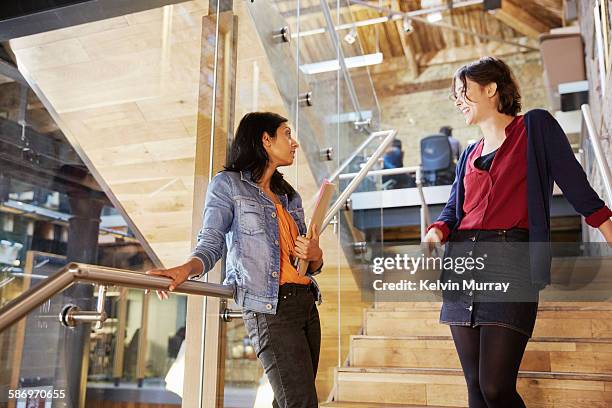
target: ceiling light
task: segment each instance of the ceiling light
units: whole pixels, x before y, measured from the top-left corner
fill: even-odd
[[[357,34],[355,27],[354,27],[345,35],[344,40],[345,42],[350,45],[354,44],[356,40]]]
[[[369,54],[358,56],[345,58],[345,63],[348,69],[379,64],[383,62],[383,54],[379,52],[380,53]],[[335,60],[331,60],[308,64],[301,65],[300,70],[305,74],[310,75],[319,73],[336,71],[340,69],[339,61],[336,58]]]
[[[435,12],[427,15],[427,20],[431,23],[433,23],[441,21],[443,18],[442,14],[439,12]]]
[[[403,30],[405,33],[409,33],[413,32],[414,28],[411,20],[406,14],[403,19],[403,23],[402,24]]]

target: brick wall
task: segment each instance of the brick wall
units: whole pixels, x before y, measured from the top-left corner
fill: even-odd
[[[480,138],[480,130],[474,126],[467,127],[462,116],[449,98],[450,88],[446,82],[462,64],[449,64],[430,67],[423,72],[415,82],[425,87],[434,87],[438,89],[419,91],[417,87],[405,94],[397,91],[405,81],[407,73],[401,70],[390,73],[373,74],[381,109],[383,126],[397,128],[405,151],[404,165],[408,166],[420,164],[420,155],[419,142],[422,137],[436,133],[442,125],[451,125],[454,129],[454,135],[461,143],[464,148],[468,140]],[[543,73],[539,53],[531,52],[507,56],[503,58],[513,69],[522,90],[524,112],[534,108],[548,108],[549,105],[543,80]],[[387,75],[386,81],[379,81],[377,77]],[[397,83],[395,87],[389,86],[390,81]],[[389,75],[394,75],[393,79],[389,81]]]

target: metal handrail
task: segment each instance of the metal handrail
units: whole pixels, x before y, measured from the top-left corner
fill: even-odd
[[[385,131],[374,132],[367,137],[349,156],[329,177],[329,181],[332,182],[339,177],[342,172],[355,158],[362,151],[376,138],[380,138],[385,136]]]
[[[608,204],[612,204],[612,174],[602,147],[601,142],[594,126],[589,105],[584,103],[581,107],[587,130],[588,137],[592,144],[596,162],[602,177],[605,192],[608,200]]]
[[[24,317],[34,309],[55,295],[73,284],[78,282],[120,286],[143,289],[153,289],[167,290],[170,282],[169,278],[150,275],[140,272],[97,266],[79,263],[71,263],[66,266],[39,284],[18,296],[0,309],[0,332]],[[187,281],[176,288],[172,293],[229,298],[233,296],[233,289],[226,285],[191,281]]]
[[[394,175],[410,173],[415,172],[418,176],[420,172],[420,166],[411,166],[409,167],[404,167],[388,169],[373,170],[368,172],[367,176],[379,176]],[[350,179],[355,177],[360,173],[346,173],[339,176],[340,179]],[[420,179],[417,177],[417,181]]]
[[[396,129],[377,132],[374,133],[382,136],[386,135],[384,139],[364,165],[363,167],[355,177],[340,194],[339,196],[327,212],[321,228],[321,232],[327,227],[332,220],[338,210],[343,206],[345,202],[358,186],[383,153],[386,151],[387,147],[391,144],[397,133]]]
[[[368,172],[366,176],[372,176],[395,175],[416,172],[416,186],[421,203],[420,214],[420,219],[421,239],[424,239],[426,230],[430,222],[430,217],[428,205],[426,201],[421,180],[421,170],[420,166],[409,166],[405,167],[390,169],[373,170]],[[340,179],[350,179],[356,177],[360,173],[347,173],[339,176]]]

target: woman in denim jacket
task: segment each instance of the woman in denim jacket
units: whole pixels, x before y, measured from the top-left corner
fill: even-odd
[[[316,229],[311,239],[305,238],[306,228],[300,196],[276,168],[292,164],[298,147],[285,118],[274,113],[255,112],[245,115],[239,124],[232,147],[229,162],[225,169],[214,177],[207,190],[202,228],[198,235],[198,243],[189,260],[178,267],[152,270],[147,273],[171,278],[170,291],[188,279],[194,279],[209,271],[222,256],[225,244],[227,248],[225,284],[235,287],[234,300],[242,307],[245,326],[256,353],[273,388],[275,399],[273,407],[318,407],[315,384],[320,348],[321,334],[319,317],[315,301],[320,304],[321,295],[313,275],[320,272],[323,262]],[[304,277],[299,275],[294,265],[299,258],[309,261],[309,267]],[[159,298],[167,298],[167,292],[158,291]]]

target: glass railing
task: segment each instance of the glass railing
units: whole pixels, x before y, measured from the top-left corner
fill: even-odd
[[[337,184],[336,202],[340,203],[320,241],[325,253],[325,268],[316,278],[324,295],[319,310],[323,332],[317,386],[320,402],[334,392],[334,369],[347,363],[351,336],[361,333],[364,310],[379,302],[398,301],[374,290],[373,281],[380,275],[389,282],[403,275],[373,271],[378,261],[404,255],[418,258],[424,254],[420,243],[425,225],[437,215],[448,196],[449,182],[431,182],[421,191],[419,169],[384,173],[384,153],[380,149],[392,129],[385,129],[368,66],[386,58],[375,43],[376,27],[366,31],[355,28],[349,1],[260,0],[227,2],[190,1],[55,32],[10,43],[27,77],[63,126],[78,153],[64,154],[54,168],[58,173],[47,178],[49,186],[63,183],[63,191],[32,189],[22,179],[2,202],[0,241],[0,307],[11,307],[28,291],[44,285],[68,260],[88,258],[90,263],[144,271],[155,264],[171,266],[184,259],[200,223],[198,206],[208,181],[222,167],[235,127],[246,111],[275,111],[287,117],[301,145],[295,164],[281,171],[301,194],[308,219],[314,206],[319,185],[326,178]],[[17,408],[33,397],[32,404],[60,401],[71,407],[96,406],[105,402],[200,406],[250,407],[271,406],[272,392],[233,301],[176,296],[162,302],[123,281],[104,288],[91,281],[60,290],[0,332],[0,403]],[[126,219],[122,226],[105,226],[100,230],[118,239],[109,240],[97,230],[86,249],[68,228],[79,221],[62,195],[77,185],[87,192],[96,186],[91,174],[81,175],[86,163],[104,185],[82,207],[95,207],[104,190]],[[579,270],[605,271],[608,264],[600,252],[584,265],[584,251],[559,253],[557,266],[573,262],[580,267],[557,276],[556,283],[588,284],[576,279]],[[26,141],[43,135],[26,133],[14,156],[32,162]],[[75,322],[97,318],[96,304],[101,303],[106,317],[101,327]],[[426,290],[425,298],[408,297],[411,301],[438,302],[435,292]],[[219,283],[223,277],[219,269],[203,278]],[[361,180],[347,197],[341,196],[357,176]],[[608,290],[604,276],[592,286]],[[0,168],[24,175],[22,167]],[[68,58],[54,58],[63,51],[74,51]],[[361,173],[367,163],[373,164],[368,175]],[[438,270],[424,276],[436,279]]]
[[[141,402],[180,406],[182,389],[180,364],[184,364],[183,354],[185,331],[184,313],[185,295],[228,297],[232,295],[232,289],[224,286],[197,282],[188,282],[178,287],[169,302],[154,301],[154,296],[144,294],[143,288],[160,289],[167,286],[169,279],[149,276],[137,272],[72,263],[62,268],[48,268],[49,273],[46,280],[11,300],[0,309],[0,343],[7,352],[2,354],[0,377],[0,402],[10,407],[19,407],[26,403],[39,406],[61,404],[65,406],[93,406],[109,401],[129,403],[135,399]],[[92,290],[96,287],[98,295],[97,309],[94,304],[77,306],[74,297],[74,288]],[[50,258],[29,253],[27,258],[39,261]],[[82,344],[89,345],[83,349],[83,356],[75,352]],[[87,377],[81,377],[80,372],[88,372]]]
[[[62,293],[50,298],[24,318],[0,332],[0,343],[3,349],[0,376],[0,405],[11,408],[25,406],[28,402],[40,406],[63,403],[67,406],[78,406],[81,390],[74,388],[74,381],[79,379],[78,370],[78,366],[73,366],[76,355],[71,354],[73,345],[83,343],[82,331],[78,331],[62,326],[57,317],[64,306],[72,301]]]
[[[326,177],[338,185],[335,201],[351,182],[339,175],[359,172],[369,161],[373,170],[382,168],[381,144],[388,142],[389,130],[381,125],[380,110],[368,68],[358,65],[377,63],[380,52],[364,52],[363,37],[344,27],[353,22],[348,1],[306,4],[297,0],[259,1],[215,5],[191,1],[73,28],[14,41],[11,45],[27,79],[33,82],[46,107],[70,137],[71,142],[125,219],[124,226],[103,226],[102,230],[117,239],[99,238],[98,257],[89,262],[143,271],[157,264],[171,266],[188,255],[191,223],[196,231],[201,221],[191,213],[202,210],[192,205],[194,194],[202,199],[206,181],[224,164],[226,145],[243,114],[255,110],[275,111],[288,117],[301,145],[294,166],[281,170],[302,196],[308,219],[320,184]],[[207,398],[222,400],[225,407],[269,406],[273,395],[239,317],[219,325],[219,313],[238,309],[231,299],[219,306],[196,298],[190,321],[186,297],[174,296],[164,303],[134,287],[108,287],[104,296],[105,321],[101,328],[64,328],[57,319],[61,307],[72,302],[84,310],[95,310],[100,287],[82,283],[54,296],[45,315],[58,338],[87,351],[87,364],[75,365],[78,356],[56,364],[50,377],[30,372],[48,382],[31,385],[69,391],[70,407],[88,406],[110,400],[125,403],[136,401],[193,407]],[[368,215],[377,222],[362,223],[347,196],[320,241],[325,251],[325,269],[318,279],[325,299],[320,308],[323,339],[318,381],[319,399],[325,400],[334,386],[333,370],[348,356],[350,336],[360,331],[362,310],[369,305],[362,295],[362,277],[368,273],[368,256],[382,256],[383,250],[374,243],[385,240],[386,211],[379,207]],[[32,287],[73,257],[71,236],[47,226],[43,229],[25,225],[14,229],[26,244],[28,237],[54,237],[49,242],[23,246],[17,257],[9,258],[0,277],[0,303],[7,304]],[[57,54],[44,44],[54,44],[59,38],[83,44],[87,52],[86,70],[68,63],[60,69],[75,73],[76,82],[66,84],[51,72],[55,69],[30,58],[30,49],[40,43],[47,57]],[[30,375],[19,372],[30,364],[26,361],[3,373],[5,390],[28,387]],[[381,190],[379,181],[366,176],[355,188],[355,193]],[[146,40],[115,48],[107,45],[123,35]],[[127,79],[119,68],[131,61],[139,68]],[[28,253],[38,253],[27,278],[23,275]],[[213,376],[206,360],[219,353]],[[25,201],[28,191],[21,185],[15,196]],[[194,159],[197,153],[213,161],[202,164]],[[209,274],[205,279],[219,283],[223,277]],[[60,254],[45,261],[43,250]],[[199,334],[188,339],[190,323]],[[4,337],[4,344],[14,344],[16,337]],[[61,205],[52,208],[57,213],[67,212]],[[6,333],[13,333],[21,323],[15,323]],[[7,244],[4,253],[17,252]],[[68,354],[58,339],[60,353]],[[206,144],[214,133],[214,143]],[[31,315],[36,325],[40,317]]]
[[[245,7],[250,21],[239,20],[245,28],[239,29],[238,51],[242,44],[252,44],[252,32],[258,32],[261,49],[257,52],[251,47],[251,52],[258,57],[239,63],[238,72],[248,72],[237,77],[237,95],[251,95],[255,90],[252,79],[256,77],[259,88],[255,98],[260,106],[282,106],[281,111],[289,118],[296,130],[301,147],[294,166],[281,170],[302,196],[307,220],[313,209],[319,184],[326,178],[337,184],[336,201],[352,180],[339,177],[343,174],[358,173],[376,153],[373,169],[381,169],[384,151],[378,151],[388,133],[375,134],[379,131],[393,130],[381,126],[379,106],[367,65],[383,55],[364,55],[363,38],[349,29],[335,29],[353,22],[348,2],[342,0],[310,3],[278,0],[237,3],[234,8],[239,16]],[[368,264],[364,256],[380,256],[380,247],[368,245],[375,240],[384,240],[383,229],[385,214],[381,207],[369,215],[378,221],[373,225],[362,225],[355,219],[350,194],[342,203],[320,241],[325,251],[325,269],[317,278],[323,293],[323,303],[319,308],[323,335],[317,385],[319,399],[324,402],[334,387],[333,369],[344,362],[348,354],[350,336],[360,332],[363,308],[370,306],[362,296],[362,277],[367,276]],[[259,363],[255,361],[242,324],[231,326],[233,322],[227,328],[225,367],[225,406],[236,406],[232,395],[244,395],[246,406],[271,406],[272,392]],[[367,176],[356,185],[355,193],[380,190]],[[246,368],[237,379],[235,371],[238,367]],[[272,81],[272,90],[265,87]]]

